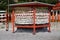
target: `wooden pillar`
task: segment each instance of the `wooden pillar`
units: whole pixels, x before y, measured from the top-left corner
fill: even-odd
[[[6,10],[6,31],[8,31],[8,12]]]
[[[54,10],[51,17],[52,18],[52,22],[54,22],[55,21]]]
[[[58,12],[56,9],[55,21],[57,21],[57,20],[58,16],[57,18]]]
[[[51,32],[51,28],[49,27],[51,26],[50,21],[50,11],[49,13],[48,17],[49,15],[49,21],[48,19],[49,23],[48,32]]]
[[[58,22],[60,22],[60,14],[58,14]]]
[[[12,31],[14,34],[14,20],[15,22],[14,10],[12,10],[11,18],[12,26]]]
[[[58,18],[58,22],[60,22],[60,10],[58,10],[58,16],[57,14]]]
[[[47,21],[49,21],[48,28],[48,32],[51,32],[51,27],[50,29],[51,26],[50,21],[51,17],[50,13],[51,11],[51,7],[48,7],[49,12],[47,13],[49,13],[48,18],[49,16],[49,20]]]
[[[36,21],[36,17],[35,13],[36,15],[36,10],[34,6],[33,9],[33,34],[35,34],[36,30],[35,19]]]

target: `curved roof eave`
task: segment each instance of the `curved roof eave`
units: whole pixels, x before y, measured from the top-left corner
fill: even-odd
[[[8,6],[16,6],[21,5],[32,4],[40,4],[50,6],[54,6],[56,5],[46,3],[38,2],[26,2],[24,3],[23,3],[11,4]]]

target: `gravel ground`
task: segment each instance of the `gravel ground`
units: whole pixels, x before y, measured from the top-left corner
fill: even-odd
[[[27,31],[22,32],[18,32],[14,33],[11,32],[11,25],[10,23],[9,28],[10,26],[9,31],[5,31],[5,29],[0,29],[0,40],[60,40],[60,29],[59,25],[60,27],[60,22],[56,23],[58,22],[53,23],[52,21],[51,26],[51,32],[42,32],[40,31],[35,34],[37,35],[33,35],[32,32],[28,31],[26,30],[32,30],[30,29],[25,30]]]

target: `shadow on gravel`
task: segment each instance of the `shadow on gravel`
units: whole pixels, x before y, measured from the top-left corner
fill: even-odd
[[[24,28],[19,28],[14,32],[24,32],[29,33],[33,32],[33,29],[26,28],[22,29]],[[48,32],[48,29],[46,28],[38,28],[37,27],[36,32]]]

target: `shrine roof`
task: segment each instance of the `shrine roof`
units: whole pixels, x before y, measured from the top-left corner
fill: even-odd
[[[31,6],[35,6],[46,7],[51,7],[56,5],[46,3],[40,2],[26,2],[24,3],[20,3],[12,4],[8,5],[11,7],[15,7],[20,6],[24,7],[29,6],[27,7]]]
[[[53,8],[53,10],[60,10],[60,3],[57,3]]]

